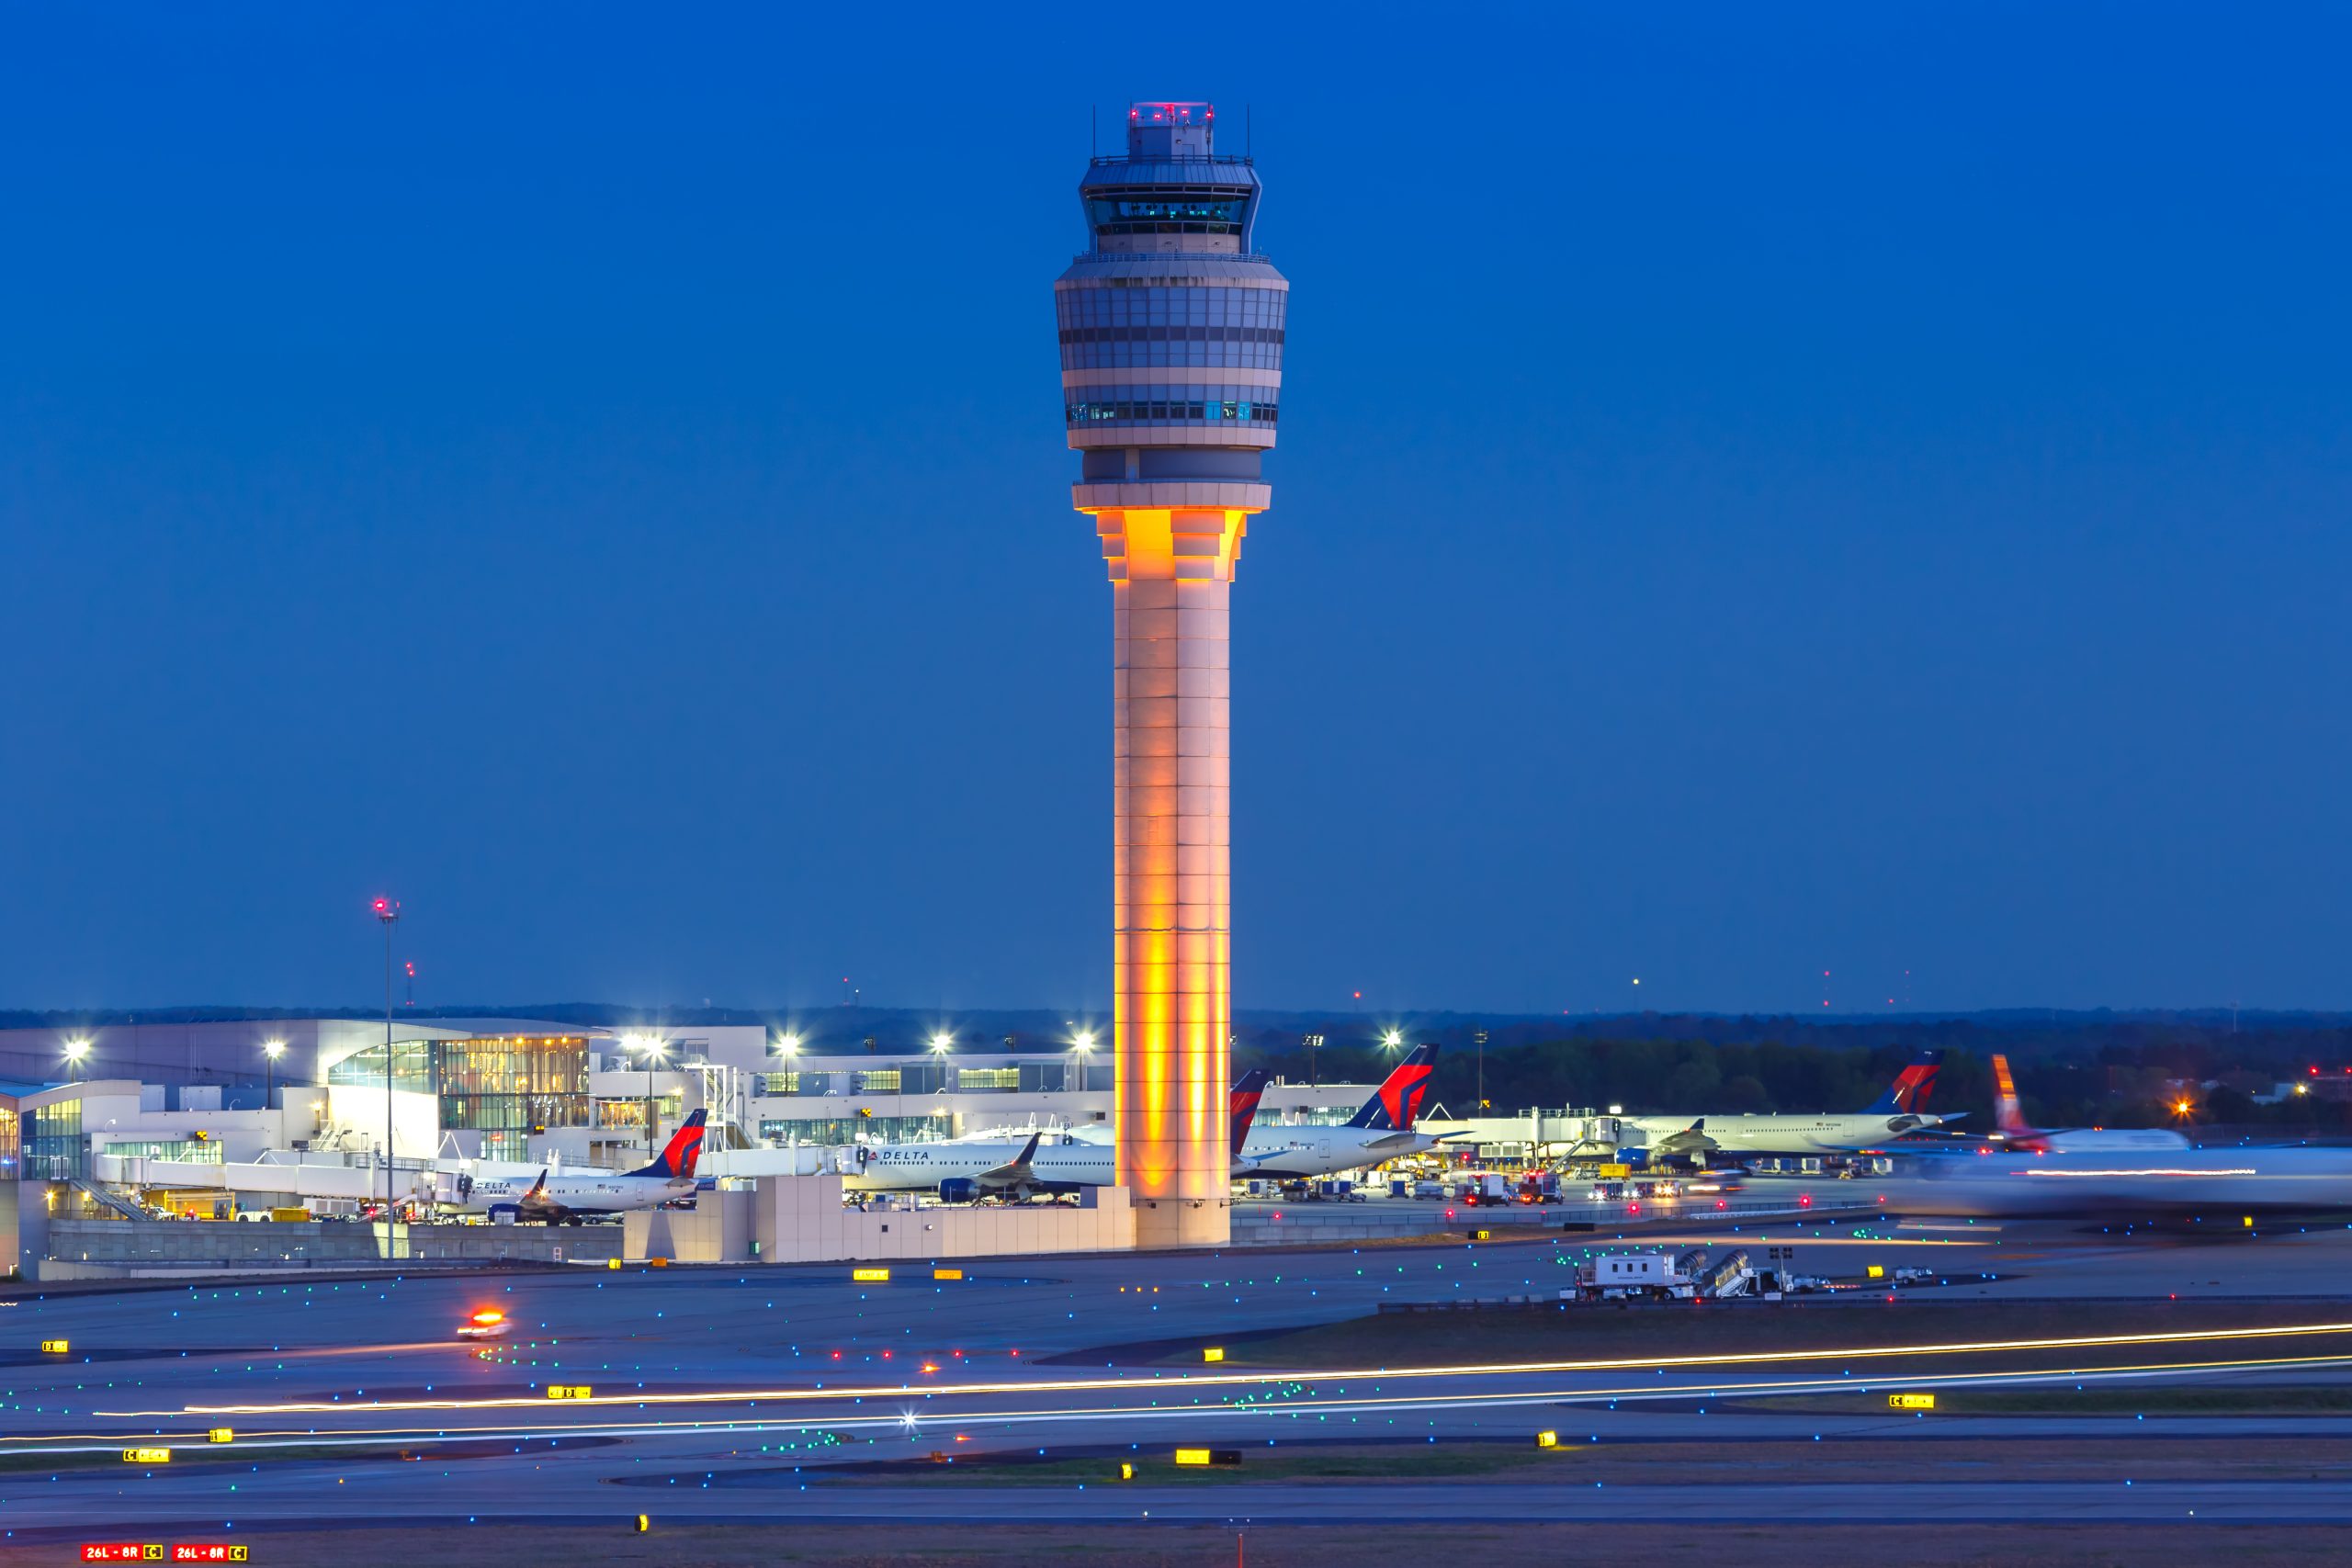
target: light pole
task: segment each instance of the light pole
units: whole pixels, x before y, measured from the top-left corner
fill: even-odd
[[[386,1179],[385,1221],[389,1226],[395,1219],[395,1203],[393,1166],[393,1095],[394,1091],[392,930],[400,917],[400,904],[380,896],[373,900],[372,908],[382,926],[385,938],[385,1082],[387,1102],[384,1160]]]
[[[1486,1110],[1487,1103],[1483,1089],[1483,1051],[1488,1038],[1488,1032],[1483,1028],[1474,1032],[1474,1040],[1477,1049],[1477,1103],[1481,1111]]]
[[[272,1040],[263,1043],[262,1049],[266,1058],[266,1080],[265,1111],[271,1109],[274,1097],[274,1071],[276,1063],[288,1048],[283,1041]]]
[[[1087,1089],[1087,1069],[1095,1043],[1095,1034],[1091,1031],[1081,1031],[1075,1036],[1071,1050],[1078,1058],[1080,1073],[1079,1091],[1083,1094]]]
[[[1403,1042],[1401,1032],[1393,1029],[1385,1032],[1382,1041],[1383,1049],[1392,1051],[1400,1047]]]
[[[644,1066],[646,1074],[646,1089],[644,1118],[649,1162],[654,1157],[656,1129],[653,1077],[657,1060],[666,1048],[666,1042],[657,1036],[634,1035],[624,1038],[624,1049],[640,1051],[644,1054]]]
[[[1304,1036],[1303,1043],[1309,1055],[1310,1068],[1310,1087],[1319,1085],[1319,1078],[1317,1053],[1325,1043],[1325,1036],[1320,1033],[1310,1033]]]

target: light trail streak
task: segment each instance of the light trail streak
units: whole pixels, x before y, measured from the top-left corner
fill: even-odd
[[[1845,1377],[1573,1389],[1510,1390],[1443,1395],[1362,1395],[1295,1403],[1125,1405],[925,1413],[925,1422],[963,1427],[1228,1417],[1320,1416],[1353,1413],[1445,1411],[1546,1404],[1786,1396],[1819,1393],[1858,1393],[1926,1385],[1940,1389],[2004,1385],[2025,1386],[2080,1380],[2160,1379],[2269,1369],[2352,1366],[2352,1357],[2303,1356],[2138,1363],[2102,1367],[1900,1374],[1861,1379]],[[554,1440],[568,1438],[712,1438],[818,1430],[906,1429],[903,1412],[826,1416],[814,1421],[662,1421],[456,1428],[346,1428],[325,1432],[274,1432],[238,1437],[238,1449],[356,1448]],[[209,1450],[202,1440],[158,1444],[151,1432],[109,1438],[78,1434],[69,1446],[11,1449],[9,1452],[33,1455],[113,1452],[125,1443],[174,1447],[199,1454]],[[2083,1418],[2124,1421],[2123,1416],[2099,1413]],[[232,1459],[232,1451],[211,1447],[216,1457]],[[1137,1383],[1135,1390],[1182,1385]],[[14,1441],[58,1443],[55,1438]]]
[[[1070,1393],[1147,1387],[1174,1388],[1328,1382],[1346,1379],[1399,1379],[1767,1365],[1825,1360],[1885,1359],[1897,1357],[1987,1354],[2352,1334],[2352,1321],[2291,1325],[1896,1346],[1832,1348],[1682,1356],[1329,1371],[1272,1371],[1247,1373],[1186,1374],[1170,1378],[1105,1378],[931,1385],[852,1385],[833,1390],[805,1388],[600,1395],[578,1404],[634,1406],[825,1402],[857,1398],[897,1399],[913,1395]],[[231,1404],[188,1404],[176,1411],[99,1411],[93,1414],[117,1417],[297,1414],[366,1411],[471,1410],[541,1407],[547,1400],[541,1397],[503,1396],[473,1400],[321,1401]]]
[[[1925,1384],[1944,1388],[2136,1377],[2179,1377],[2216,1371],[2352,1365],[2352,1357],[2283,1357],[2129,1364],[2112,1367],[2000,1371],[1955,1374],[1896,1374],[1858,1381],[1849,1377],[1600,1388],[1512,1390],[1445,1395],[1351,1396],[1283,1404],[1224,1403],[1185,1405],[1121,1405],[927,1413],[923,1419],[938,1426],[1006,1426],[1112,1420],[1322,1416],[1355,1411],[1466,1409],[1610,1401],[1777,1396],[1811,1392],[1860,1393]],[[905,1428],[904,1413],[829,1416],[811,1421],[664,1421],[428,1428],[401,1427],[272,1431],[239,1435],[232,1449],[212,1445],[195,1434],[158,1444],[154,1432],[6,1438],[11,1454],[40,1455],[116,1452],[125,1444],[164,1447],[233,1461],[238,1450],[327,1447],[364,1448],[641,1437],[735,1436],[817,1430]],[[1173,1385],[1135,1384],[1136,1391]]]
[[[1782,1234],[1779,1238],[1759,1231],[1751,1234],[1716,1235],[1678,1233],[1648,1241],[1622,1237],[1572,1244],[1581,1248],[1616,1247],[1650,1247],[1666,1239],[1679,1244],[1748,1246],[1772,1242],[1799,1243],[1810,1247],[1980,1247],[1998,1246],[1996,1242],[1953,1238],[1886,1236],[1881,1237],[1819,1236],[1801,1231]]]
[[[1743,1397],[1829,1391],[1850,1393],[1926,1385],[1946,1388],[2094,1379],[2190,1377],[2216,1372],[2352,1366],[2352,1356],[2291,1356],[1951,1373],[1897,1373],[1858,1379],[1852,1377],[1499,1391],[1450,1394],[1359,1395],[1273,1404],[1220,1402],[1182,1405],[1159,1404],[955,1411],[933,1404],[922,1416],[926,1422],[967,1427],[1234,1416],[1319,1416],[1385,1410],[1443,1410],[1534,1404]],[[487,1427],[346,1428],[243,1433],[237,1446],[249,1449],[540,1440],[566,1438],[673,1437],[772,1432],[905,1427],[906,1413],[845,1414],[792,1420],[726,1419],[523,1425]],[[158,1433],[9,1438],[11,1453],[109,1452],[126,1443],[153,1445]],[[1182,1382],[1125,1384],[1136,1393],[1183,1388]],[[191,1434],[178,1446],[203,1452],[209,1446]]]

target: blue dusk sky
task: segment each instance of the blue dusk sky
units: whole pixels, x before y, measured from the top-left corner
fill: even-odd
[[[1213,98],[1229,148],[1249,112],[1267,194],[1258,241],[1294,282],[1273,507],[1251,526],[1235,595],[1235,1000],[1240,1008],[1882,1010],[2034,1005],[2350,1006],[2352,229],[2344,7],[2030,5],[1785,6],[17,6],[0,22],[0,547],[6,568],[0,782],[0,1007],[364,1004],[380,984],[371,895],[401,897],[420,1003],[577,999],[812,1006],[842,995],[913,1007],[1105,1006],[1109,996],[1109,590],[1062,440],[1050,285],[1076,250],[1090,105],[1114,129],[1130,97]]]

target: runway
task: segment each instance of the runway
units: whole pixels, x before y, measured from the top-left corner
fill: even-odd
[[[1913,1416],[1854,1409],[1855,1396],[1913,1390],[2352,1384],[2352,1304],[2319,1296],[2318,1280],[2352,1277],[2352,1236],[2332,1230],[2226,1242],[2109,1236],[2038,1224],[1954,1236],[1841,1225],[1788,1238],[1823,1273],[1934,1258],[1956,1281],[1905,1301],[1872,1290],[1792,1309],[1833,1339],[1795,1349],[1579,1350],[1629,1320],[1554,1313],[1559,1353],[1394,1364],[1216,1367],[1199,1348],[1363,1315],[1385,1301],[1450,1301],[1555,1289],[1590,1237],[1508,1245],[1055,1260],[1050,1270],[975,1265],[962,1281],[853,1282],[844,1268],[413,1278],[18,1297],[0,1316],[12,1343],[68,1337],[70,1356],[6,1367],[0,1509],[17,1531],[119,1522],[586,1517],[686,1507],[696,1517],[1024,1520],[1096,1517],[1437,1518],[1791,1520],[1875,1517],[2200,1519],[2335,1521],[2352,1513],[2346,1478],[2175,1476],[2157,1495],[2118,1479],[2023,1475],[1996,1491],[1953,1485],[1559,1483],[1514,1472],[1508,1485],[1412,1474],[1409,1444],[1445,1453],[1516,1454],[1546,1428],[1580,1455],[1654,1444],[1812,1444],[1850,1454],[1961,1437],[1986,1445],[2089,1438],[2126,1453],[2169,1443],[2352,1442],[2352,1402],[2341,1413]],[[2246,1313],[2247,1324],[2150,1332],[1939,1337],[1965,1302],[2174,1301],[2187,1278],[2206,1280],[2199,1313]],[[1163,1461],[1180,1442],[1244,1450],[1240,1472],[1185,1487],[1117,1482],[1115,1454]],[[1378,1484],[1323,1475],[1283,1484],[1285,1455],[1340,1445],[1407,1457]],[[1002,1465],[1035,1451],[1043,1463],[1079,1465],[1074,1480],[940,1469],[911,1485],[873,1466],[936,1455]],[[425,1332],[494,1301],[521,1326],[489,1355]],[[124,1464],[121,1449],[173,1445],[171,1462]],[[1703,1308],[1757,1323],[1783,1307]],[[548,1399],[548,1385],[588,1386],[587,1398]]]

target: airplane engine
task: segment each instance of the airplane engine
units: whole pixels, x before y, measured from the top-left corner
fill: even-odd
[[[940,1201],[947,1203],[967,1203],[976,1201],[979,1195],[978,1183],[968,1178],[946,1178],[939,1182],[937,1191]]]

